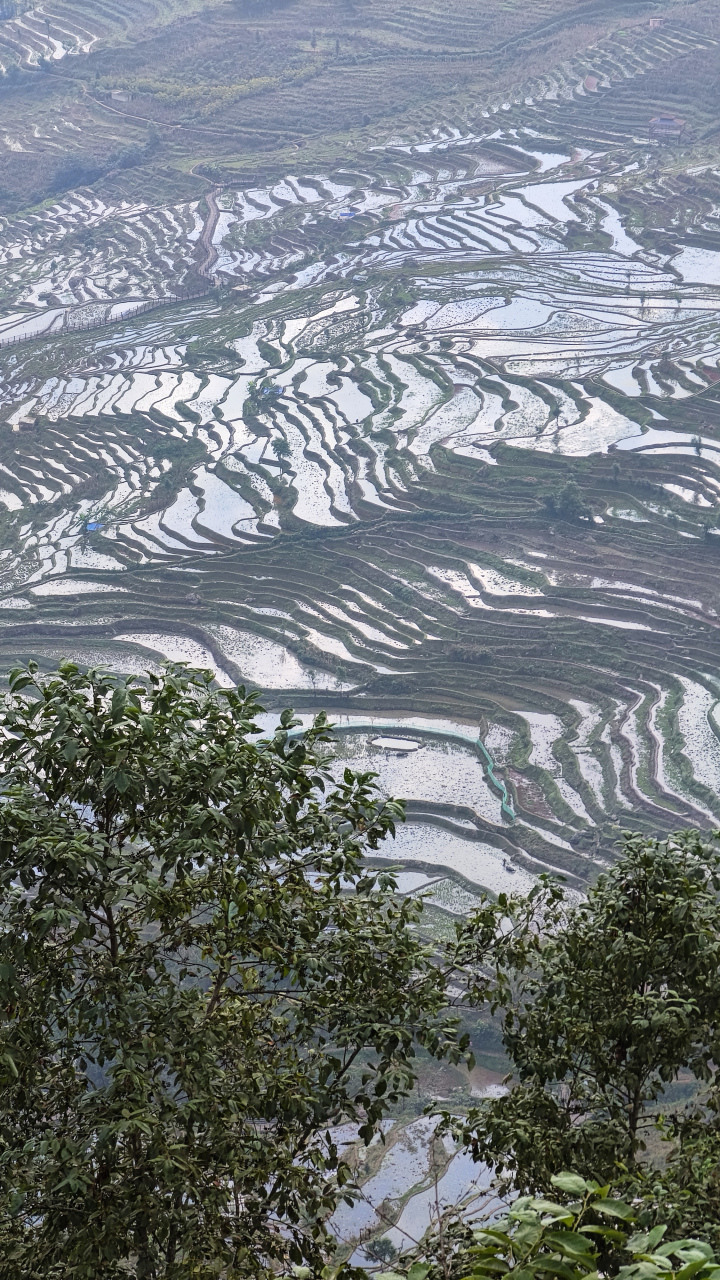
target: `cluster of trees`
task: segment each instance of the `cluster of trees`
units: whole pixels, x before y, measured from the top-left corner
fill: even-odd
[[[440,949],[423,940],[420,902],[397,898],[391,874],[369,871],[365,854],[393,833],[403,806],[378,794],[370,774],[331,775],[327,762],[328,725],[323,715],[304,733],[286,711],[273,735],[259,737],[257,698],[240,690],[213,691],[211,674],[170,665],[161,677],[123,680],[66,664],[46,679],[32,666],[12,674],[0,722],[0,1278],[202,1280],[243,1277],[358,1275],[335,1265],[326,1220],[339,1198],[352,1195],[352,1177],[332,1137],[335,1124],[353,1120],[369,1142],[382,1119],[416,1084],[421,1061],[433,1058],[473,1064],[468,1028],[479,1014],[499,1019],[515,1085],[507,1095],[444,1121],[504,1181],[510,1212],[491,1228],[456,1217],[392,1274],[416,1280],[506,1273],[577,1280],[597,1272],[638,1280],[664,1275],[720,1280],[711,1249],[720,1242],[716,1061],[720,999],[720,851],[690,832],[663,843],[629,836],[620,860],[579,903],[547,880],[526,899],[487,900]],[[664,1119],[673,1154],[662,1170],[642,1158],[665,1091],[683,1076],[701,1088],[700,1102]]]
[[[592,515],[591,508],[584,502],[580,488],[576,481],[570,480],[564,486],[557,495],[545,495],[543,500],[549,513],[569,522],[576,522],[582,519],[587,521]]]

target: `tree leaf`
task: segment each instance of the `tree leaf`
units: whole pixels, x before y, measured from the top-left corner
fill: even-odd
[[[607,1216],[616,1217],[626,1221],[634,1222],[635,1216],[635,1210],[625,1202],[620,1200],[609,1198],[594,1200],[592,1206],[594,1210]]]
[[[563,1172],[551,1177],[552,1185],[571,1194],[576,1195],[584,1196],[590,1189],[585,1179],[576,1174],[569,1172]]]
[[[559,1218],[565,1218],[572,1219],[573,1215],[569,1210],[567,1206],[562,1206],[554,1202],[543,1199],[532,1199],[532,1208],[542,1213],[547,1213]]]

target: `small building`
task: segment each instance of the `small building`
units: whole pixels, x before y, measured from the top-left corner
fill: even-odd
[[[132,101],[134,96],[129,90],[123,89],[115,89],[110,91],[110,97],[111,101],[126,102]]]
[[[664,17],[650,17],[648,26],[649,25],[650,29],[656,29],[661,28],[664,24]]]
[[[686,123],[684,119],[670,114],[662,114],[650,119],[649,130],[651,138],[666,139],[681,138],[685,131]]]

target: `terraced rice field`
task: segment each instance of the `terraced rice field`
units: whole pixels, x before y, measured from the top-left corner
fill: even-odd
[[[438,103],[394,112],[331,148],[310,136],[271,164],[225,154],[156,192],[129,176],[71,187],[0,220],[0,671],[32,656],[49,669],[63,656],[120,671],[156,670],[165,658],[212,668],[219,688],[239,681],[263,690],[268,730],[281,707],[294,704],[303,723],[325,708],[337,723],[336,765],[374,770],[383,791],[408,798],[408,822],[377,860],[400,866],[399,893],[427,893],[426,930],[442,938],[484,892],[529,891],[542,871],[558,871],[577,894],[612,858],[620,831],[720,826],[720,152],[707,96],[720,54],[710,8],[702,1],[651,29],[644,16],[561,50],[515,84],[505,63],[496,84],[460,78]],[[363,1240],[386,1232],[396,1246],[423,1229],[436,1192],[453,1199],[475,1174],[421,1119],[366,1154],[362,1209],[335,1224],[346,1254],[364,1263]],[[479,57],[480,30],[470,9],[404,8],[401,24],[386,7],[354,28],[353,60],[336,66],[359,113],[365,79],[403,52],[414,68],[462,57]],[[112,5],[94,26],[89,8],[35,7],[0,23],[0,61],[73,68],[103,49],[107,68],[124,29]],[[29,118],[3,141],[8,154],[73,154],[90,119],[68,111],[51,131]],[[650,118],[673,109],[687,124],[679,144],[650,138]],[[282,110],[282,86],[262,100],[269,124]],[[558,14],[550,0],[537,13],[549,40]],[[435,1082],[443,1097],[469,1085],[452,1075]],[[171,24],[179,5],[155,5],[153,22]],[[497,1087],[502,1070],[471,1081],[474,1091]],[[521,37],[517,11],[506,20],[508,48]],[[243,108],[259,128],[260,97]]]
[[[658,148],[550,130],[549,109],[563,99],[548,80],[486,136],[433,127],[423,141],[392,140],[365,157],[375,168],[290,173],[263,186],[223,186],[207,206],[105,208],[88,189],[5,224],[2,234],[9,308],[2,322],[2,663],[32,654],[49,665],[62,653],[128,670],[178,657],[213,668],[221,685],[240,679],[264,688],[271,704],[330,709],[337,716],[340,758],[377,771],[382,788],[409,798],[409,824],[385,856],[437,878],[430,914],[438,930],[479,891],[529,887],[541,870],[557,869],[578,889],[607,861],[621,826],[660,830],[719,821],[717,534],[713,530],[720,490],[718,414],[720,247],[712,248],[718,179],[710,168],[689,203],[679,175],[657,176]],[[182,301],[205,236],[211,292]],[[565,521],[559,496],[569,478],[579,484],[585,515]],[[626,211],[630,185],[664,223],[651,230]],[[163,304],[122,321],[122,307]]]

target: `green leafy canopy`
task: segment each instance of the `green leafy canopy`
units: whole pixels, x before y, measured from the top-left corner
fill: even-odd
[[[511,1280],[601,1280],[601,1276],[624,1280],[720,1280],[720,1268],[708,1243],[692,1238],[666,1241],[667,1227],[661,1224],[648,1231],[641,1226],[637,1206],[609,1196],[610,1187],[566,1170],[551,1179],[555,1200],[528,1196],[516,1198],[504,1211],[487,1214],[484,1221],[464,1223],[459,1217],[445,1222],[420,1245],[425,1262],[410,1260],[397,1271],[381,1273],[375,1280],[497,1280],[505,1275]]]
[[[615,1179],[619,1165],[634,1169],[666,1087],[684,1070],[704,1085],[713,1085],[720,1047],[720,850],[717,843],[689,830],[663,842],[627,834],[619,860],[589,891],[586,900],[574,905],[560,887],[546,883],[519,907],[512,905],[509,926],[499,953],[494,1002],[502,1017],[503,1038],[517,1084],[509,1093],[470,1112],[462,1129],[475,1154],[506,1174],[519,1192],[549,1188],[552,1175],[573,1167],[584,1175]]]
[[[123,680],[67,664],[42,682],[35,667],[13,672],[0,718],[0,1277],[82,1278],[268,1276],[309,1262],[315,1274],[327,1256],[324,1219],[350,1186],[331,1126],[354,1118],[369,1141],[384,1113],[414,1085],[416,1048],[462,1060],[468,1048],[446,1006],[446,978],[414,928],[421,905],[395,897],[393,877],[368,871],[363,855],[393,833],[403,807],[378,795],[371,774],[346,773],[335,783],[324,763],[330,732],[324,715],[303,733],[287,710],[273,734],[259,738],[256,695],[211,689],[212,675],[170,665],[161,677]]]
[[[575,1174],[565,1172],[552,1178],[553,1187],[566,1194],[564,1204],[531,1197],[521,1197],[514,1202],[506,1217],[474,1231],[475,1240],[464,1256],[468,1277],[496,1280],[497,1275],[510,1273],[520,1280],[597,1280],[599,1274],[610,1274],[621,1280],[687,1280],[696,1275],[701,1280],[720,1280],[720,1269],[708,1244],[692,1239],[663,1242],[666,1226],[659,1226],[649,1232],[637,1229],[636,1209],[624,1201],[608,1199],[609,1185],[602,1187]]]

